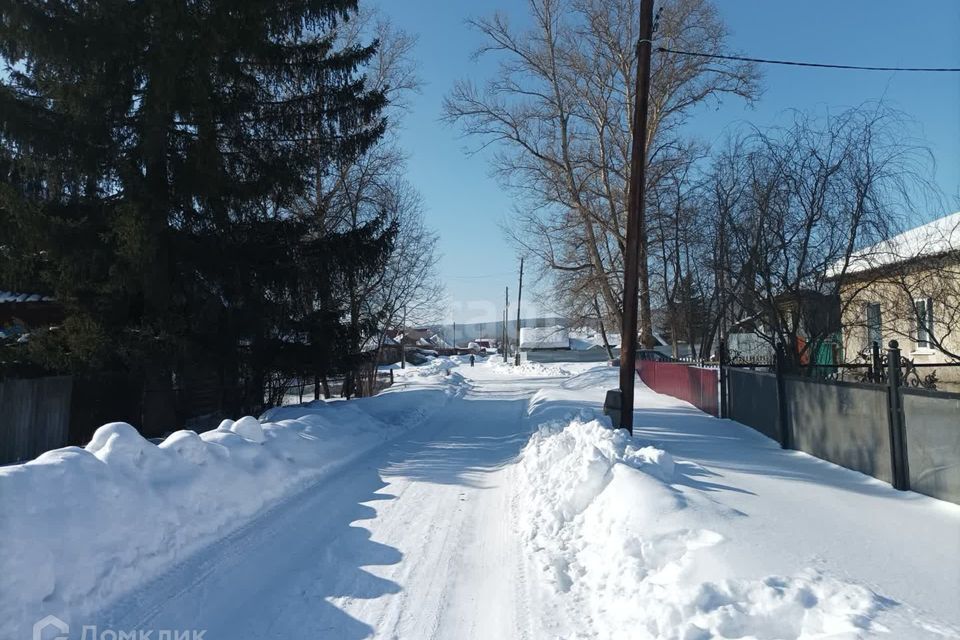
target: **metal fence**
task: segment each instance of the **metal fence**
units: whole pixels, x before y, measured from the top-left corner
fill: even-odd
[[[948,393],[912,388],[902,388],[900,392],[904,417],[906,454],[909,487],[916,491],[960,504],[960,393]]]
[[[636,369],[643,383],[655,391],[685,400],[704,412],[714,416],[719,416],[719,398],[718,369],[701,367],[675,362],[660,362],[652,360],[637,360]]]
[[[66,376],[0,380],[0,464],[15,462],[31,459],[48,450],[65,446],[68,442],[71,409],[72,379]]]
[[[894,480],[892,464],[888,416],[888,391],[883,386],[848,382],[839,382],[790,376],[784,379],[784,395],[786,422],[783,442],[792,442],[792,447],[833,463],[873,476],[892,484]]]
[[[727,391],[727,417],[751,427],[778,442],[782,442],[783,436],[778,414],[777,379],[775,374],[741,369],[727,368],[725,372],[725,384]]]
[[[723,367],[721,398],[725,407],[724,416],[747,425],[779,442],[783,447],[801,450],[820,458],[883,480],[902,490],[910,489],[937,498],[960,504],[960,394],[929,390],[914,386],[905,377],[903,362],[895,341],[886,356],[884,376],[876,382],[852,382],[787,375],[776,365],[773,372],[756,371],[730,366]]]

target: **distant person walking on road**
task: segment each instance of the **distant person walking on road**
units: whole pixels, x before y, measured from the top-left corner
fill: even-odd
[[[470,356],[470,366],[473,367],[474,367],[475,361],[475,356],[476,355],[472,354]]]

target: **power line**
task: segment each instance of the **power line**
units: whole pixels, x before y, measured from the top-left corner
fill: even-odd
[[[512,272],[501,272],[499,273],[488,274],[480,275],[455,275],[445,276],[449,279],[483,279],[500,277],[508,275],[513,275]]]
[[[850,65],[819,63],[758,58],[741,56],[714,54],[677,50],[659,46],[656,51],[694,57],[751,62],[766,64],[835,69],[873,71],[931,72],[960,72],[960,68],[944,67],[891,67]]]

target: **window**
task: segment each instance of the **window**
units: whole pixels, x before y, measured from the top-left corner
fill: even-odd
[[[883,348],[882,334],[882,321],[881,308],[879,303],[867,303],[866,308],[867,346],[872,346],[875,342]]]
[[[914,301],[914,305],[916,328],[916,340],[917,348],[932,348],[933,335],[932,332],[934,324],[933,305],[931,297]]]

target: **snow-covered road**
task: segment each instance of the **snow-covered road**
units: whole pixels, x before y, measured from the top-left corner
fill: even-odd
[[[20,540],[20,552],[0,556],[19,598],[3,603],[7,624],[16,629],[50,613],[70,621],[76,639],[79,624],[94,624],[101,630],[205,630],[205,640],[292,639],[563,638],[705,640],[709,638],[960,638],[960,507],[911,493],[777,445],[746,427],[704,415],[687,404],[638,386],[637,438],[607,429],[598,413],[605,389],[616,385],[616,370],[586,365],[525,365],[516,369],[488,361],[474,368],[442,360],[401,374],[397,387],[375,398],[277,410],[266,417],[262,434],[251,423],[250,439],[228,430],[197,437],[183,432],[158,449],[127,428],[107,427],[86,450],[64,450],[0,475],[0,486],[44,496],[50,508],[11,508],[4,538]],[[100,531],[92,545],[83,528],[89,522]],[[147,522],[137,522],[135,508],[142,503]],[[298,471],[307,484],[284,480]]]
[[[512,519],[508,468],[528,439],[524,418],[530,396],[539,388],[558,383],[558,379],[482,379],[482,373],[465,394],[418,426],[330,476],[296,498],[272,510],[230,538],[190,559],[158,582],[147,585],[99,617],[100,626],[121,629],[207,629],[207,639],[316,638],[524,638],[529,624],[526,567]]]

